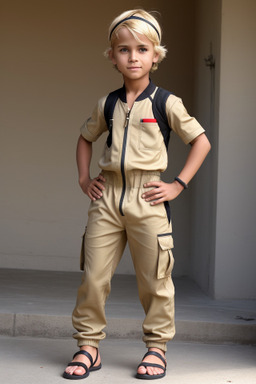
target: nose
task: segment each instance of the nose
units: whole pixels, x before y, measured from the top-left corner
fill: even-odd
[[[132,62],[136,62],[137,61],[136,52],[135,50],[131,50],[130,52],[129,61]]]

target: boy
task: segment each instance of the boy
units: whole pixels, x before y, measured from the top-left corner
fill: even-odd
[[[126,242],[128,241],[136,274],[140,299],[146,315],[143,325],[144,341],[148,350],[137,370],[136,377],[142,379],[157,379],[165,376],[166,366],[165,354],[167,342],[174,337],[174,289],[171,276],[174,261],[172,253],[173,244],[171,224],[168,207],[168,201],[175,199],[187,185],[201,165],[210,149],[210,145],[203,129],[196,120],[188,115],[180,99],[170,94],[166,102],[166,114],[169,125],[182,139],[185,144],[192,144],[184,168],[171,184],[160,181],[160,173],[167,168],[167,144],[153,113],[152,104],[158,88],[150,81],[149,73],[157,68],[158,63],[165,57],[166,51],[161,45],[161,29],[155,18],[143,10],[134,10],[125,12],[115,19],[109,29],[110,48],[108,52],[109,58],[123,76],[124,87],[117,91],[118,98],[116,102],[103,155],[98,163],[102,171],[98,177],[91,179],[89,169],[92,152],[92,143],[104,132],[108,130],[104,112],[106,97],[100,100],[91,117],[82,127],[77,148],[77,160],[80,186],[91,200],[85,237],[85,254],[81,261],[85,271],[82,283],[78,291],[77,302],[73,314],[73,324],[77,331],[74,337],[78,342],[80,349],[64,372],[64,377],[70,379],[81,379],[87,377],[90,372],[101,368],[101,362],[98,350],[99,341],[105,337],[103,330],[106,324],[105,315],[105,302],[110,290],[110,281],[121,258]]]

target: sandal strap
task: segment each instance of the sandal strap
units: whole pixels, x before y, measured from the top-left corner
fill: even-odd
[[[162,369],[165,373],[166,370],[166,367],[164,367],[161,365],[153,363],[144,362],[144,363],[139,364],[138,368],[142,366],[145,367],[154,367]]]
[[[99,352],[98,354],[98,347],[97,350],[95,360],[92,364],[90,368],[92,368],[95,364],[97,361]]]
[[[84,350],[79,350],[81,351],[76,352],[73,357],[73,360],[77,355],[81,354],[84,355],[90,360],[91,364],[92,367],[94,363],[95,365],[95,361],[93,364],[93,359],[90,353]]]
[[[150,356],[155,356],[159,358],[162,362],[163,362],[165,369],[167,365],[166,361],[160,353],[153,351],[148,351],[144,356],[142,360],[144,360],[146,357],[152,355]]]
[[[71,362],[67,365],[70,366],[79,366],[85,369],[86,373],[89,371],[89,370],[86,364],[85,364],[81,362]]]

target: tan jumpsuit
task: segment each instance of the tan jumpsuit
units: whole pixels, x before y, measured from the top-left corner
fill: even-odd
[[[157,122],[153,122],[152,102],[156,89],[155,84],[151,83],[136,100],[131,110],[127,107],[125,88],[116,104],[113,116],[112,143],[110,147],[106,144],[99,165],[106,180],[102,198],[91,203],[88,214],[87,230],[84,239],[84,251],[81,258],[81,267],[84,271],[82,282],[78,291],[76,307],[73,312],[73,324],[77,332],[73,335],[78,342],[78,346],[88,345],[98,347],[99,341],[105,337],[103,330],[106,326],[105,303],[110,291],[110,282],[128,241],[136,275],[140,300],[145,312],[145,319],[143,323],[144,341],[147,347],[155,347],[166,351],[166,343],[175,335],[174,314],[174,288],[171,275],[174,262],[172,251],[173,246],[172,227],[166,203],[152,206],[141,197],[146,190],[143,186],[145,182],[160,180],[160,173],[167,168],[167,151]],[[180,99],[171,94],[166,103],[166,110],[169,123],[172,128],[186,144],[190,142],[204,131],[197,121],[188,115]],[[104,116],[104,106],[106,98],[102,98],[99,102],[91,117],[81,128],[81,133],[86,140],[94,142],[107,128]]]

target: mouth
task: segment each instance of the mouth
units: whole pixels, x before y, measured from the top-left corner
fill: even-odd
[[[140,69],[142,68],[138,66],[136,67],[128,67],[129,70],[135,70]]]

